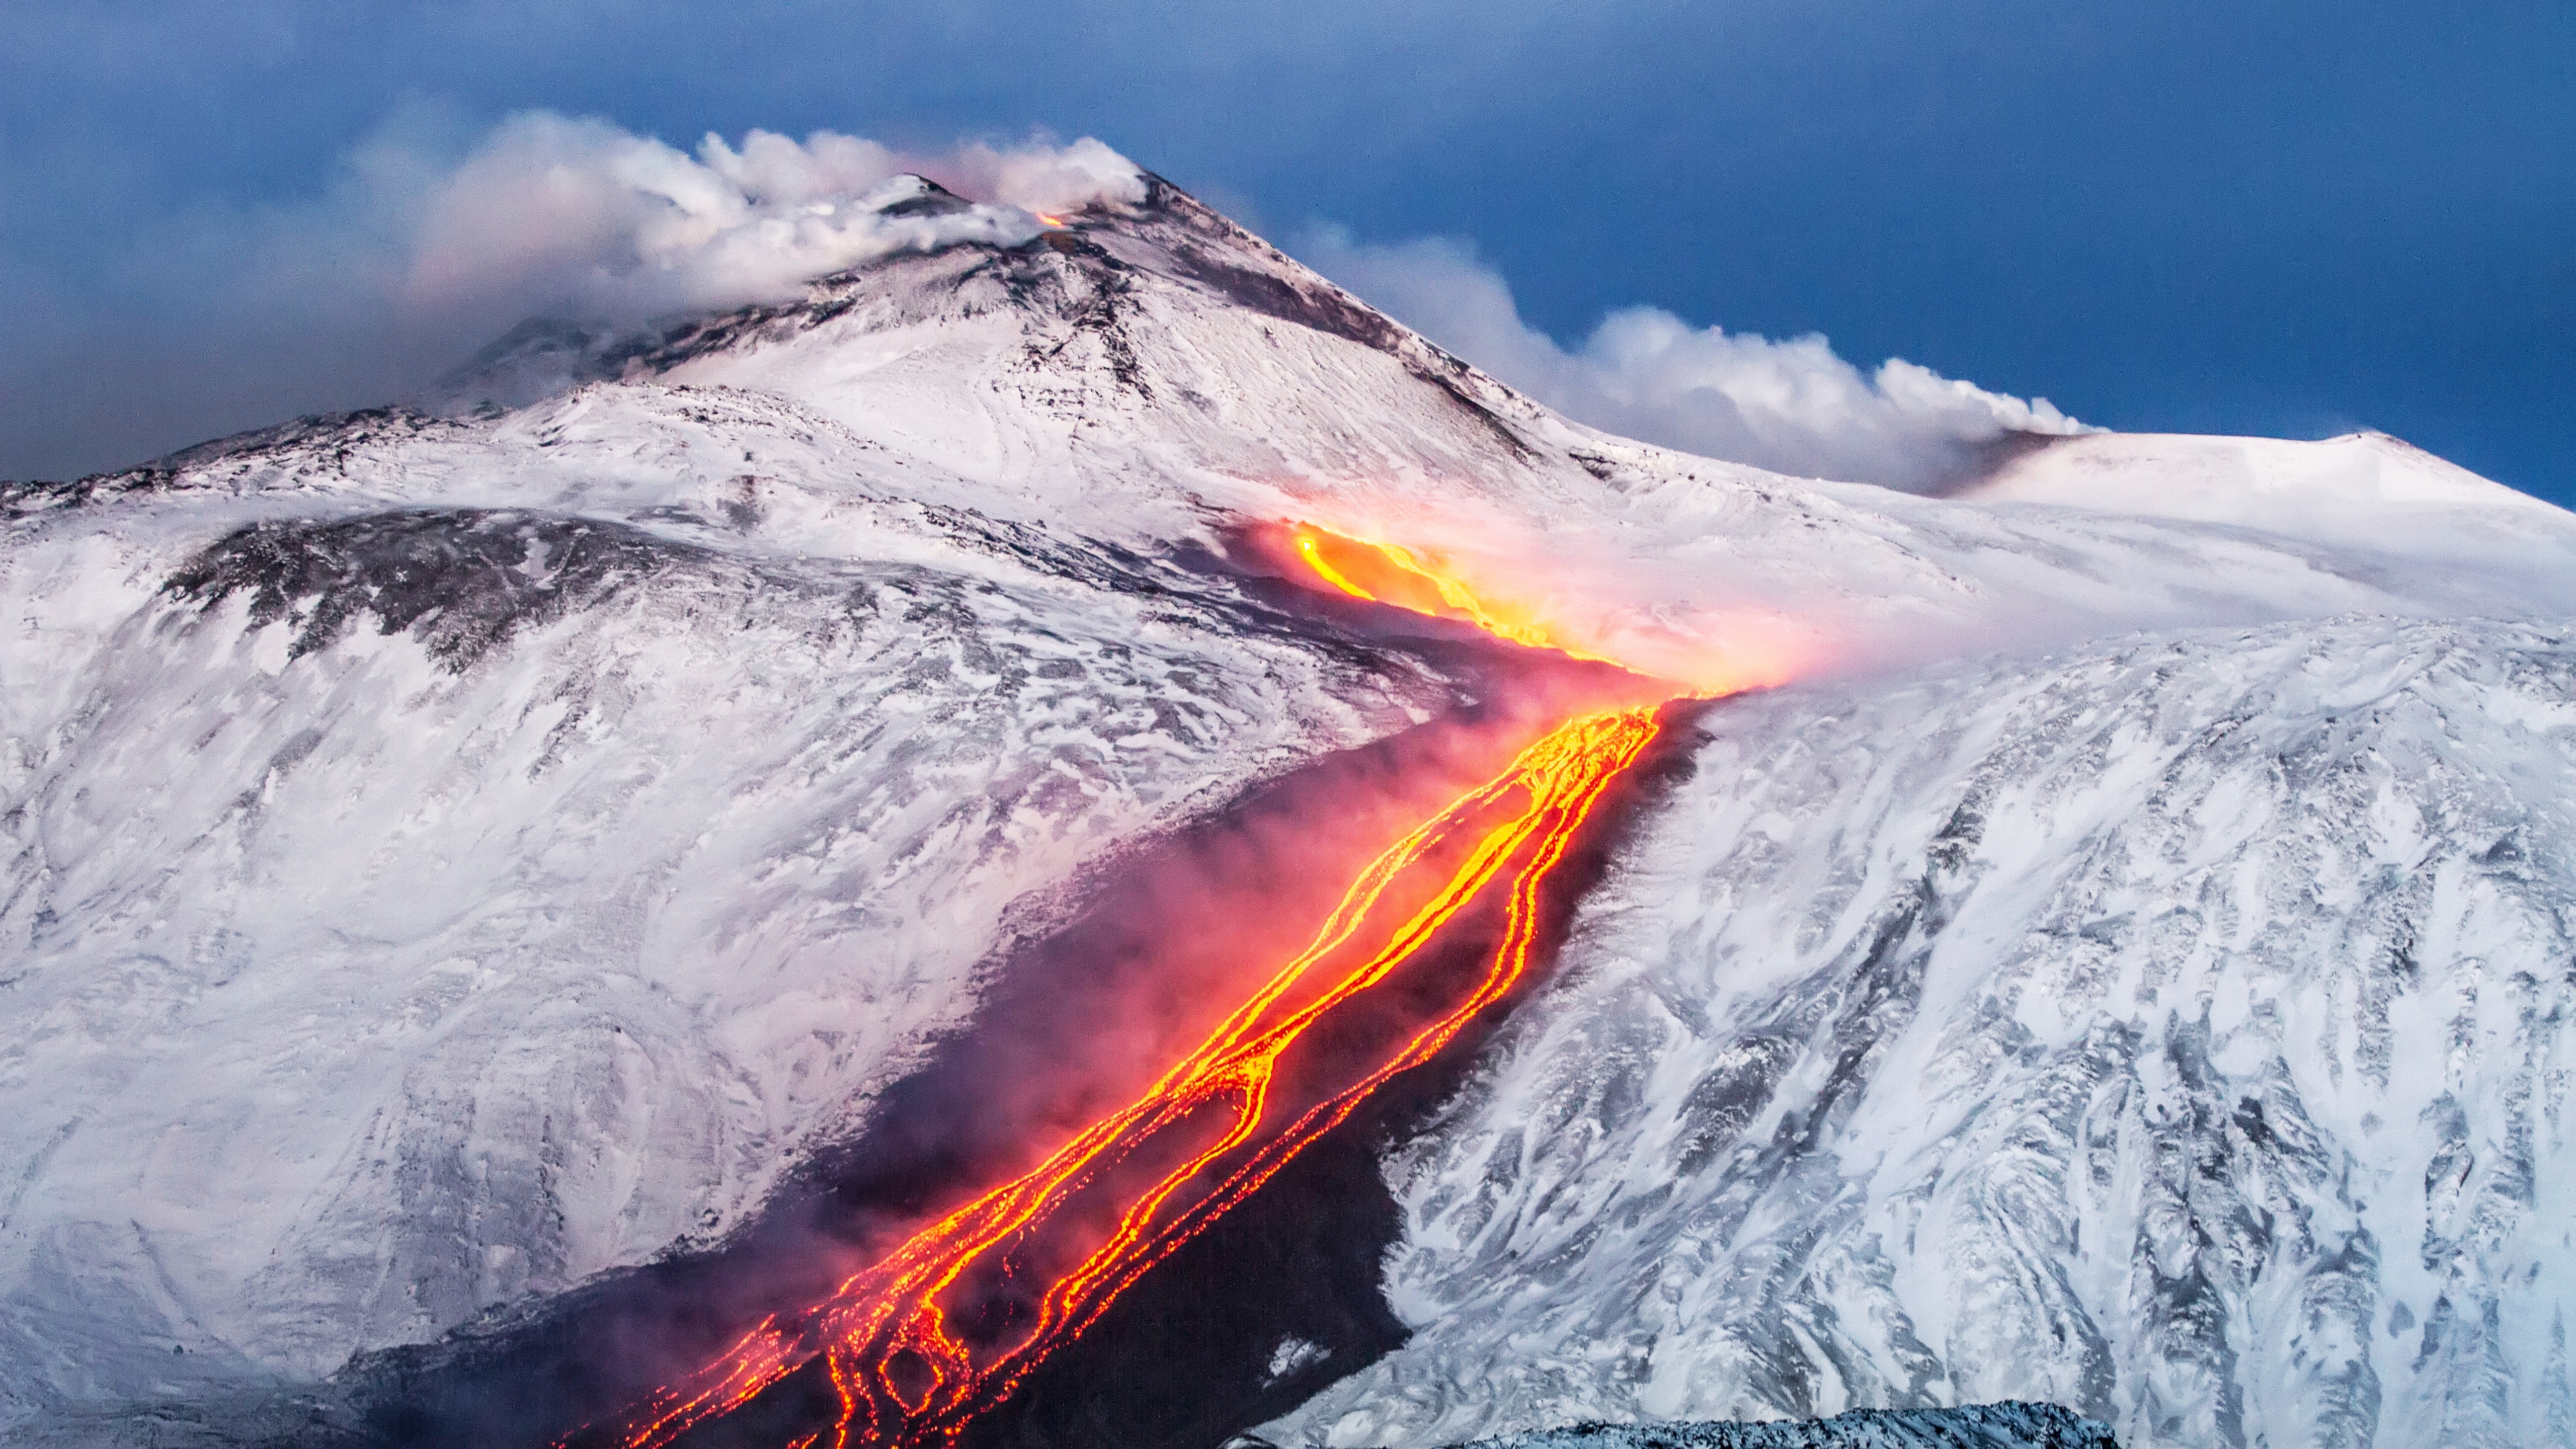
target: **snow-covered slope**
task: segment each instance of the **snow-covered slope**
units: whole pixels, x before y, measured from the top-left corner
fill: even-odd
[[[444,508],[240,524],[241,511],[204,507],[21,544],[7,574],[9,616],[32,626],[12,649],[9,690],[6,1101],[6,1379],[21,1392],[124,1395],[167,1379],[247,1366],[318,1375],[361,1346],[432,1335],[473,1314],[729,1228],[823,1130],[969,1004],[966,970],[997,941],[1002,907],[1135,833],[1176,822],[1288,760],[1386,732],[1438,701],[1428,681],[1277,638],[1104,557],[1055,556],[1042,571],[931,533],[893,534],[867,557],[794,566],[725,546],[712,527]]]
[[[2548,1006],[2567,961],[2563,932],[2566,677],[2542,620],[2576,605],[2576,521],[2383,443],[2080,438],[2026,456],[1975,496],[1944,500],[1786,478],[1604,437],[1529,404],[1159,182],[1023,244],[961,243],[818,281],[804,298],[634,333],[529,328],[417,409],[307,421],[82,484],[11,487],[0,595],[0,1426],[326,1372],[351,1351],[416,1340],[726,1230],[975,1004],[972,968],[1091,863],[1294,764],[1417,722],[1473,686],[1423,658],[1285,611],[1210,562],[1244,524],[1300,518],[1442,550],[1559,623],[1567,640],[1697,682],[1805,681],[1714,714],[1699,770],[1586,914],[1563,988],[1534,1001],[1482,1087],[1400,1162],[1417,1233],[1390,1268],[1417,1343],[1281,1431],[1417,1444],[1595,1414],[1757,1413],[2021,1394],[2076,1404],[2178,1442],[2232,1423],[2425,1426],[2435,1399],[2542,1426],[2565,1263],[2541,1253],[2399,1272],[2414,1243],[2484,1244],[2486,1142],[2522,1142],[2528,1220],[2547,1215],[2544,1047],[2456,1048],[2439,1088],[2412,1057],[2371,1076],[2365,1026]],[[2035,1207],[2052,1133],[2083,1135],[2081,1187]],[[1570,1125],[1504,1154],[1492,1124],[1513,1111]],[[2390,1190],[2466,1153],[2463,1187]],[[2512,876],[2510,910],[2443,893]],[[2376,1260],[2313,1269],[2367,1226]],[[1588,1032],[1619,1050],[1558,1062]]]
[[[1821,1422],[1752,1424],[1725,1422],[1629,1426],[1595,1423],[1480,1441],[1463,1449],[1825,1449],[2078,1449],[2113,1449],[2106,1429],[2051,1406],[2015,1403],[1935,1410],[1853,1411]]]
[[[1988,477],[1958,495],[1986,502],[2038,502],[2253,529],[2388,550],[2497,541],[2551,533],[2560,511],[2380,433],[2360,433],[2315,443],[2253,438],[2103,434],[2036,439]]]
[[[2574,1423],[2565,1322],[2576,1298],[2570,1093],[2576,1017],[2576,633],[2536,624],[2346,620],[2133,640],[2049,659],[1741,699],[1709,715],[1692,776],[1589,907],[1552,992],[1513,1024],[1474,1087],[1390,1167],[1409,1216],[1389,1290],[1415,1341],[1271,1432],[1282,1443],[1433,1444],[1584,1418],[1754,1418],[2017,1397],[2063,1403],[2114,1425],[2128,1444],[2562,1444]]]

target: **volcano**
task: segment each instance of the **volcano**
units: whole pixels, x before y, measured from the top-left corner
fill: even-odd
[[[1427,1446],[1616,1424],[1851,1417],[1816,1434],[2112,1432],[2126,1445],[2576,1444],[2567,1351],[2576,973],[2576,518],[2377,434],[2315,442],[2098,434],[2016,440],[1942,498],[1772,474],[1611,437],[1549,412],[1363,304],[1164,181],[1030,234],[936,238],[767,303],[653,324],[532,323],[411,404],[298,421],[78,482],[6,484],[0,583],[0,1430],[15,1443],[608,1443],[713,1382],[741,1388],[651,1443],[925,1442],[1019,1444]],[[1370,1086],[1283,1154],[1209,1135],[1259,1071],[1200,1046],[1331,993],[1258,995],[1369,880],[1415,912],[1500,828],[1482,816],[1370,875],[1458,802],[1540,801],[1526,753],[1605,710],[1634,722],[1383,976],[1387,989],[1270,1060],[1298,1112]],[[1050,1235],[1009,1214],[898,1321],[820,1308],[958,1211],[1048,1181]],[[1118,1137],[1124,1168],[1046,1178],[1072,1144],[1178,1081],[1170,1138]],[[741,1344],[798,1344],[752,1372]]]

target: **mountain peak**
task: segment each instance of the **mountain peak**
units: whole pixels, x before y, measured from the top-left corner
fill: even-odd
[[[926,177],[906,172],[890,180],[862,197],[858,204],[885,216],[934,216],[953,215],[970,211],[974,204]]]
[[[1047,275],[1054,264],[1089,272],[1099,282],[1118,272],[1165,278],[1206,290],[1238,306],[1395,355],[1438,356],[1447,372],[1464,366],[1176,185],[1148,171],[1142,201],[1095,198],[1027,233],[997,235],[925,230],[886,254],[814,278],[796,299],[702,308],[640,323],[554,315],[529,318],[440,379],[416,401],[428,411],[450,415],[519,408],[590,382],[655,375],[714,346],[742,345],[841,315],[860,301],[942,273],[960,290],[981,278],[1003,277],[1011,306],[1043,308],[1062,299]],[[852,204],[881,217],[936,219],[970,214],[977,205],[923,176],[906,174],[880,184]],[[1042,260],[1044,253],[1067,259],[1059,265]]]

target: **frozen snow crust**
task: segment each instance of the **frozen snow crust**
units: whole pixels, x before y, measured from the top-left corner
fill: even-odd
[[[1478,1441],[1460,1449],[2115,1449],[2116,1443],[2108,1429],[2053,1405],[2002,1403],[1929,1410],[1854,1410],[1828,1419],[1757,1424],[1727,1422],[1633,1425],[1595,1423]]]
[[[2568,1423],[2572,1053],[2576,1039],[2576,634],[2554,626],[2350,620],[2140,641],[2056,658],[1739,699],[1708,716],[1695,774],[1592,898],[1551,990],[1512,1023],[1443,1122],[1389,1164],[1409,1221],[1387,1281],[1413,1343],[1308,1404],[1275,1437],[1345,1444],[1438,1443],[1592,1412],[1647,1419],[1800,1416],[1847,1408],[2017,1398],[2069,1404],[2139,1444],[2559,1443]]]
[[[1150,178],[1143,203],[1100,203],[1041,237],[904,254],[816,282],[804,298],[650,328],[530,327],[420,406],[304,421],[81,483],[0,485],[0,1434],[85,1438],[224,1391],[313,1384],[356,1352],[430,1339],[625,1266],[725,1237],[977,1005],[977,963],[1065,913],[1080,873],[1322,753],[1390,735],[1475,691],[1438,653],[1291,606],[1216,563],[1241,525],[1296,517],[1434,548],[1525,585],[1586,641],[1672,669],[1741,645],[1801,682],[1716,712],[1696,775],[1587,908],[1557,987],[1526,1007],[1465,1096],[1390,1165],[1410,1222],[1387,1283],[1413,1343],[1267,1431],[1284,1442],[1424,1445],[1595,1417],[1761,1417],[2011,1396],[2073,1405],[2140,1443],[2576,1440],[2563,1350],[2568,819],[2576,520],[2398,446],[2088,437],[2023,455],[1983,493],[1944,501],[1800,480],[1627,443],[1555,418]],[[2225,506],[2250,467],[2261,505]]]

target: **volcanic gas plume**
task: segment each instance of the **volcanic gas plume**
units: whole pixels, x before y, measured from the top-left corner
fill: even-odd
[[[1127,1288],[1271,1179],[1302,1150],[1351,1117],[1391,1077],[1431,1060],[1526,977],[1539,935],[1541,891],[1606,793],[1641,757],[1660,729],[1657,706],[1630,705],[1576,715],[1528,746],[1504,770],[1435,811],[1360,871],[1310,940],[1133,1102],[1089,1125],[1036,1167],[951,1210],[802,1311],[769,1314],[700,1370],[655,1392],[612,1424],[583,1430],[563,1441],[662,1449],[704,1422],[733,1413],[818,1359],[839,1402],[834,1422],[789,1447],[953,1444],[970,1421],[1008,1397],[1048,1355],[1095,1324]],[[1496,615],[1468,586],[1410,550],[1300,526],[1290,537],[1311,574],[1345,595],[1467,622],[1513,644],[1553,647],[1542,621]],[[1500,894],[1500,935],[1463,986],[1414,979],[1454,921]],[[1390,1010],[1380,997],[1394,992],[1436,1003]]]

